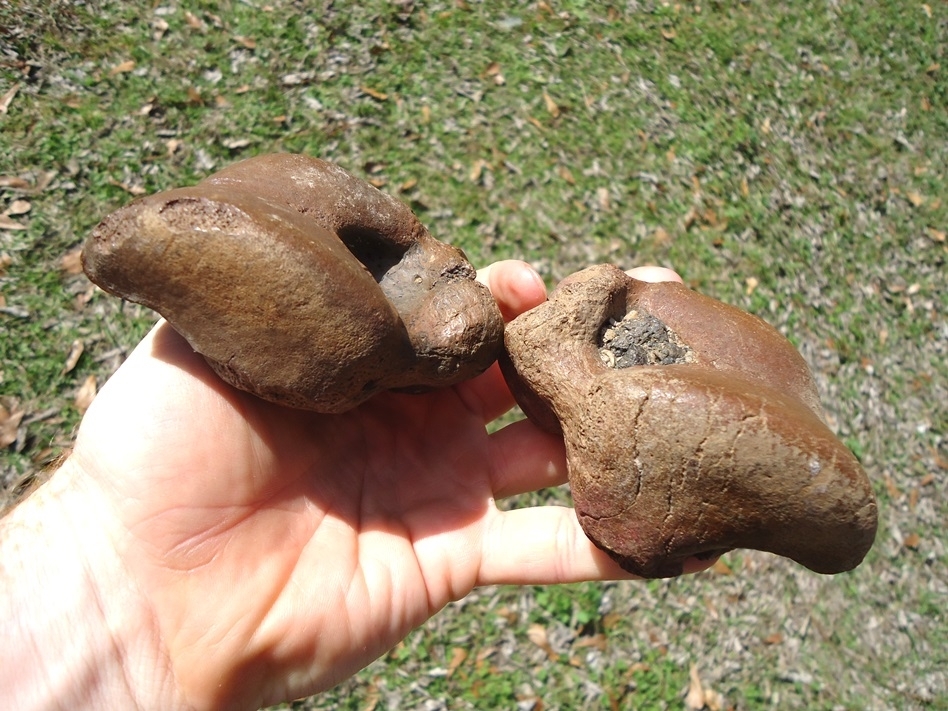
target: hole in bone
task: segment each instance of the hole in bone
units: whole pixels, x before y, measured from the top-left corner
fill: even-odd
[[[600,333],[598,346],[601,360],[606,365],[613,368],[622,368],[647,365],[668,365],[694,362],[694,351],[660,320],[647,312],[636,310],[632,310],[620,320],[610,318]]]
[[[388,271],[400,262],[407,248],[392,243],[390,239],[375,231],[356,226],[340,228],[337,233],[339,237],[349,250],[368,270],[376,281],[380,283]]]

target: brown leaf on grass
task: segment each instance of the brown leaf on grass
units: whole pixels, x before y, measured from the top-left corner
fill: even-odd
[[[528,639],[543,650],[551,661],[555,661],[559,659],[559,655],[554,651],[548,640],[546,629],[540,624],[535,623],[530,625],[527,632]]]
[[[240,36],[235,36],[234,39],[235,41],[247,49],[254,50],[257,45],[256,40],[250,37]]]
[[[469,175],[470,181],[475,183],[479,181],[485,169],[489,169],[489,165],[487,161],[483,159],[478,159],[472,166]]]
[[[689,686],[685,701],[686,708],[693,711],[699,711],[705,707],[705,696],[704,691],[696,666],[692,664],[690,668],[689,677]]]
[[[733,571],[731,567],[726,564],[722,559],[718,559],[712,566],[710,569],[713,573],[720,575],[724,575],[728,576],[733,575]]]
[[[496,61],[489,64],[485,71],[485,76],[493,76],[497,75],[501,73],[501,65]]]
[[[109,184],[122,189],[134,196],[144,195],[147,191],[143,187],[136,185],[131,185],[114,179],[110,179]]]
[[[543,97],[546,109],[554,118],[560,117],[561,109],[555,101],[545,90],[543,93]]]
[[[377,90],[371,87],[363,85],[359,87],[361,91],[377,101],[385,101],[389,98],[387,93],[382,92]]]
[[[77,275],[83,271],[81,260],[82,247],[78,246],[66,253],[60,260],[60,268],[66,275]]]
[[[109,76],[112,77],[133,71],[136,66],[136,62],[133,60],[126,60],[113,67],[109,72]]]
[[[894,500],[901,498],[902,494],[901,490],[899,489],[890,475],[887,472],[884,477],[884,481],[889,497]]]
[[[0,252],[0,276],[3,276],[8,268],[13,262],[12,256],[5,252]]]
[[[404,193],[409,191],[416,187],[419,181],[415,178],[411,178],[399,185],[399,192]]]
[[[604,211],[608,211],[611,207],[611,198],[608,189],[604,187],[599,187],[596,191],[597,201],[599,208]]]
[[[6,215],[0,213],[0,230],[23,230],[27,229],[27,226],[12,219]]]
[[[74,339],[71,345],[62,370],[62,375],[71,372],[76,366],[84,351],[84,342],[80,339]]]
[[[185,11],[185,19],[188,25],[193,29],[199,31],[204,31],[205,27],[204,23],[195,15],[189,11]]]
[[[451,677],[456,670],[464,663],[468,656],[467,650],[462,647],[455,647],[452,651],[450,660],[447,669],[446,677]]]
[[[567,167],[562,164],[558,166],[557,170],[559,177],[571,185],[575,185],[576,181],[571,172]]]
[[[917,533],[913,533],[906,535],[902,542],[903,546],[912,550],[917,550],[921,542],[921,536]]]
[[[928,228],[927,232],[930,239],[936,242],[943,243],[946,241],[946,231],[938,230],[934,228]]]
[[[914,191],[908,191],[906,196],[910,203],[915,207],[920,207],[925,203],[927,198],[919,193]]]
[[[606,636],[601,633],[582,637],[574,644],[574,648],[581,649],[581,648],[592,647],[601,651],[606,651],[608,644]]]
[[[724,707],[724,700],[721,694],[702,684],[695,665],[691,665],[689,676],[689,688],[685,700],[685,707],[690,711],[699,711],[706,709],[709,711],[721,711]]]
[[[6,114],[12,102],[20,87],[20,83],[15,83],[10,89],[6,91],[0,99],[0,114]]]
[[[0,188],[9,188],[19,190],[29,189],[30,185],[26,180],[16,176],[0,176]]]
[[[97,393],[97,380],[95,375],[89,375],[77,391],[74,402],[75,406],[80,413],[85,413],[94,399]]]
[[[665,28],[661,30],[662,37],[667,41],[671,41],[677,36],[677,32],[672,28]]]
[[[28,213],[32,208],[30,201],[19,199],[13,201],[9,206],[5,212],[6,215],[20,215]]]
[[[17,441],[19,427],[25,412],[20,406],[19,402],[16,398],[8,397],[0,397],[0,449],[6,448]]]
[[[784,640],[783,636],[780,632],[776,632],[769,635],[762,640],[764,644],[769,645],[776,645],[781,644]]]

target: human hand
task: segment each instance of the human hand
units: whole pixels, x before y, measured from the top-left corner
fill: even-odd
[[[70,515],[73,528],[100,527],[107,535],[80,549],[96,595],[119,647],[136,654],[115,652],[149,707],[254,708],[326,690],[382,654],[430,616],[479,585],[556,583],[629,577],[585,537],[571,509],[551,506],[503,512],[494,503],[499,498],[563,483],[567,474],[562,442],[522,420],[489,435],[484,427],[514,404],[496,365],[473,381],[422,395],[385,393],[344,415],[323,415],[282,408],[226,386],[168,324],[158,325],[99,393],[81,426],[73,454],[56,477],[59,492],[81,491],[71,504],[84,506],[88,516]],[[540,278],[522,262],[500,262],[481,272],[507,320],[545,300]],[[678,278],[666,272],[637,272],[638,278]],[[127,639],[127,620],[138,616],[134,640]],[[121,615],[109,598],[123,590]],[[689,570],[708,566],[696,560]]]

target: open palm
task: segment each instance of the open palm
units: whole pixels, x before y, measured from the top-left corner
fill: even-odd
[[[562,443],[522,421],[489,435],[484,425],[509,409],[513,401],[496,367],[468,383],[422,395],[383,394],[345,415],[330,416],[289,410],[227,387],[172,329],[163,323],[147,337],[97,397],[80,430],[73,462],[100,494],[121,564],[152,622],[157,658],[164,660],[180,700],[198,707],[254,708],[327,689],[383,653],[440,608],[485,583],[548,583],[627,576],[585,538],[569,508],[549,507],[501,512],[495,499],[563,482],[566,474]],[[498,263],[488,281],[505,315],[514,316],[546,298],[541,282],[520,263]]]

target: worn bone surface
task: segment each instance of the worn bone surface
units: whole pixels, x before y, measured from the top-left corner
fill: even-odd
[[[386,389],[422,390],[462,382],[489,367],[502,347],[503,321],[490,292],[475,280],[475,271],[460,250],[435,240],[408,207],[333,164],[301,155],[271,154],[236,163],[192,187],[171,190],[137,200],[107,217],[95,228],[83,249],[83,265],[91,280],[109,292],[156,310],[172,324],[228,383],[273,402],[323,412],[342,412]]]
[[[505,335],[507,355],[501,359],[506,378],[526,414],[542,428],[562,434],[566,443],[571,489],[577,515],[588,537],[629,571],[648,578],[679,575],[687,557],[715,554],[736,548],[754,548],[788,557],[819,573],[838,573],[858,566],[874,542],[878,513],[870,483],[855,457],[828,429],[809,369],[800,355],[777,331],[758,318],[673,283],[649,284],[631,279],[615,266],[596,266],[573,275],[556,288],[549,301],[509,323]],[[613,347],[615,340],[633,333],[643,340],[638,346]],[[626,368],[619,362],[636,350]]]

